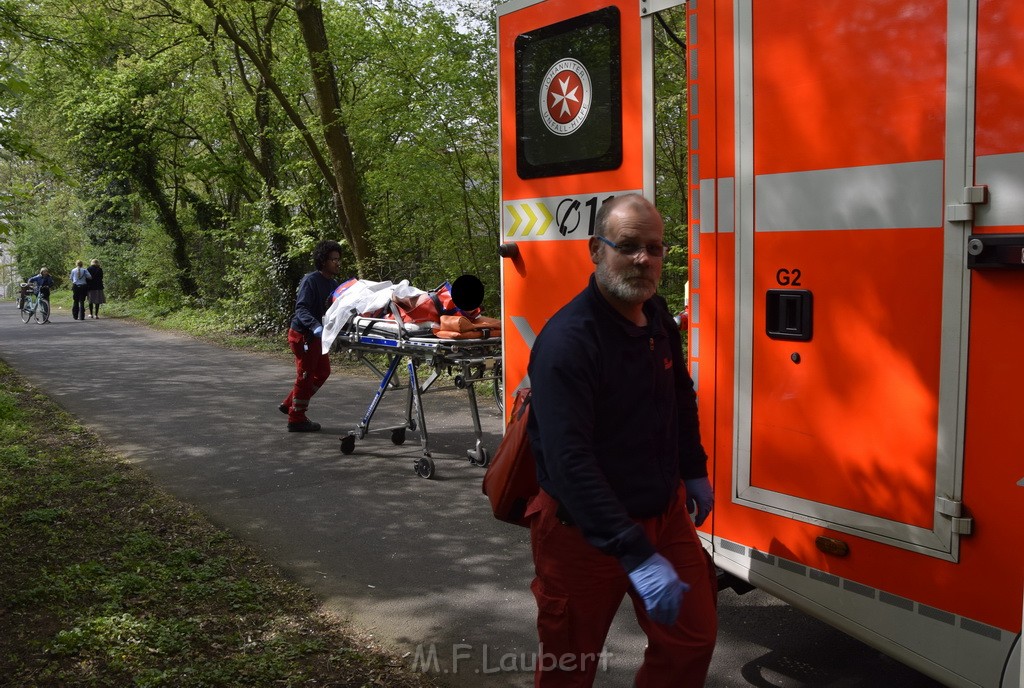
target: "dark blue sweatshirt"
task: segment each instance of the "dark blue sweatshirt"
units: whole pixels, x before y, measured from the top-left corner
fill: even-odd
[[[653,297],[643,304],[649,325],[640,328],[621,315],[603,298],[592,275],[588,287],[553,316],[538,336],[531,353],[529,367],[532,401],[529,434],[538,465],[539,485],[557,500],[587,540],[601,551],[619,558],[626,571],[632,570],[655,551],[635,520],[661,516],[675,500],[680,480],[707,476],[706,456],[700,441],[695,392],[682,356],[680,336],[661,296]]]
[[[325,313],[329,307],[332,294],[339,283],[335,280],[325,277],[318,271],[305,274],[298,287],[294,316],[290,324],[290,328],[305,335],[307,340],[312,340],[312,333],[317,327],[321,327]]]

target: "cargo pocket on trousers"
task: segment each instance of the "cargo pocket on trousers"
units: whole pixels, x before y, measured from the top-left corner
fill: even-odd
[[[531,584],[531,588],[537,602],[538,610],[537,624],[540,640],[549,646],[558,647],[569,640],[571,631],[568,610],[568,597],[564,595],[551,594],[547,591],[539,578],[534,578]]]

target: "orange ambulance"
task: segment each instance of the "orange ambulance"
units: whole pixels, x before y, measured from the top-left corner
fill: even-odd
[[[686,12],[689,97],[690,289],[688,347],[716,495],[716,510],[699,532],[721,570],[777,596],[950,686],[1020,687],[1024,570],[1024,115],[1024,2],[1009,0],[514,0],[498,7],[504,362],[506,395],[527,385],[529,347],[549,316],[583,287],[592,269],[586,244],[602,201],[632,191],[654,198],[653,22],[658,12]]]

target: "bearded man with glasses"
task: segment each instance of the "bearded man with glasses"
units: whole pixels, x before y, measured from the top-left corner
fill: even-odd
[[[548,321],[534,344],[528,366],[533,395],[529,429],[541,490],[527,508],[536,575],[532,587],[538,606],[538,632],[543,657],[559,660],[536,663],[535,686],[591,686],[605,656],[602,645],[624,595],[628,594],[649,644],[634,684],[640,688],[659,686],[703,687],[717,637],[715,574],[687,511],[690,505],[699,526],[713,509],[713,495],[699,433],[696,396],[682,353],[680,337],[663,298],[657,295],[665,252],[663,220],[652,203],[633,193],[610,200],[599,210],[588,250],[595,269],[587,287]]]

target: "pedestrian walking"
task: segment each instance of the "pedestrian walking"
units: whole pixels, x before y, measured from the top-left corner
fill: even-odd
[[[73,304],[72,311],[73,319],[80,320],[85,320],[85,302],[87,298],[89,274],[82,260],[77,260],[75,268],[71,271],[70,276],[72,287]]]
[[[87,298],[89,306],[89,310],[90,318],[98,319],[99,315],[100,305],[106,302],[105,298],[103,278],[104,273],[98,259],[92,259],[90,265],[87,269],[89,274]]]

